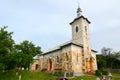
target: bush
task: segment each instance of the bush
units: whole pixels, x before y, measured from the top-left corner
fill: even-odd
[[[59,73],[55,72],[54,75],[55,76],[59,76],[57,77],[62,76],[64,75],[61,73]]]
[[[102,73],[104,75],[108,75],[108,70],[103,70]]]
[[[101,76],[102,74],[100,70],[96,70],[95,73],[96,76]]]

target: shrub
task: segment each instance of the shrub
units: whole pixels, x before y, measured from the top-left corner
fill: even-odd
[[[100,70],[96,70],[95,73],[96,76],[101,76],[102,74]]]
[[[102,73],[104,75],[108,75],[108,70],[103,70]]]
[[[57,77],[62,76],[64,75],[61,73],[59,73],[55,72],[54,75],[55,76],[59,76]]]

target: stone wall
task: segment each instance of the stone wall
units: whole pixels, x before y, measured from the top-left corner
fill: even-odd
[[[91,72],[95,72],[93,71],[97,70],[96,56],[95,52],[92,52],[92,53],[88,55],[88,53],[85,54],[83,48],[75,45],[73,44],[69,44],[71,45],[67,45],[63,47],[59,50],[58,50],[45,54],[41,57],[40,58],[40,59],[35,61],[32,65],[31,70],[37,71],[39,70],[40,71],[56,72],[64,72],[69,73],[69,72],[71,73],[72,72],[74,76],[79,76],[90,71]],[[39,64],[39,68],[36,70],[36,64]]]

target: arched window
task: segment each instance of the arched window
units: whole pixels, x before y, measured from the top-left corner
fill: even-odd
[[[68,54],[66,52],[66,61],[68,61]]]
[[[57,62],[59,62],[59,57],[57,55]]]
[[[85,26],[85,31],[87,31],[87,26]]]
[[[35,66],[35,70],[37,70],[39,66],[37,63]]]
[[[78,52],[77,54],[76,58],[77,56],[76,60],[78,63]]]
[[[76,26],[76,32],[78,32],[78,26]]]

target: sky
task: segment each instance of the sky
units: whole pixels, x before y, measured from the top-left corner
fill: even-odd
[[[41,46],[43,52],[54,47],[64,43],[71,40],[72,36],[71,27],[69,24],[76,16],[76,10],[78,6],[78,2],[79,3],[82,10],[82,15],[83,15],[87,18],[88,18],[91,23],[89,27],[90,27],[90,37],[91,45],[92,49],[94,49],[100,52],[101,48],[105,47],[110,48],[111,48],[115,51],[119,51],[120,49],[120,0],[0,0],[0,27],[7,26],[8,26],[8,31],[10,32],[14,32],[13,37],[13,38],[17,44],[25,40],[31,41],[37,46]]]

